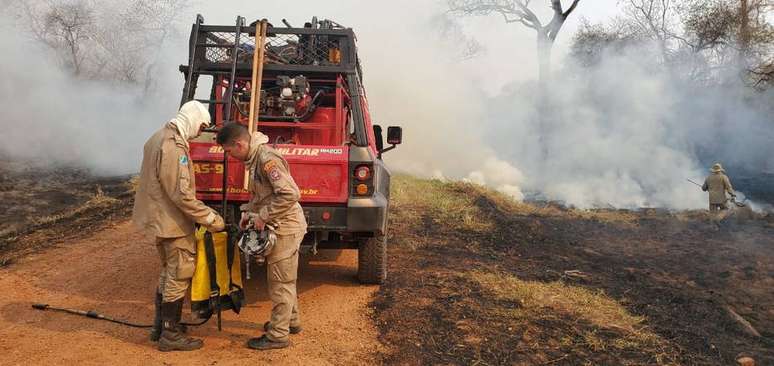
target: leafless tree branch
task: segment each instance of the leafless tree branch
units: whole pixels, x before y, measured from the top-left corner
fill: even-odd
[[[561,0],[550,0],[550,5],[553,10],[553,15],[551,21],[545,25],[531,9],[529,0],[447,0],[450,12],[466,16],[500,14],[506,23],[519,23],[530,29],[534,29],[537,34],[538,52],[541,68],[541,79],[548,70],[549,60],[552,46],[568,16],[577,8],[580,0],[573,0],[568,9],[563,11]]]

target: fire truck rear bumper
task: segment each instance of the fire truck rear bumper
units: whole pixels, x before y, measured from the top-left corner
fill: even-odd
[[[347,230],[350,232],[372,232],[378,234],[383,234],[386,229],[387,222],[388,200],[384,195],[378,193],[373,196],[368,198],[355,198],[349,199],[347,217]]]
[[[386,228],[387,220],[388,200],[382,195],[377,193],[374,197],[349,199],[347,206],[332,207],[322,206],[305,206],[304,209],[309,231],[333,231],[355,233],[366,233],[383,234]],[[327,220],[323,220],[322,215],[327,212],[330,218]]]

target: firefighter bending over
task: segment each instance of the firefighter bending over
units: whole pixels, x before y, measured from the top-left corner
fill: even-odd
[[[263,350],[286,347],[290,345],[288,334],[298,334],[301,330],[298,307],[296,283],[298,269],[299,247],[306,232],[307,224],[301,207],[299,203],[300,195],[299,189],[290,174],[288,164],[281,154],[267,144],[269,140],[267,136],[259,132],[250,134],[245,126],[233,123],[222,128],[217,137],[217,143],[223,146],[225,152],[232,156],[245,162],[252,180],[250,185],[251,201],[242,206],[242,216],[239,226],[244,229],[249,223],[253,224],[256,230],[264,230],[269,223],[275,229],[277,240],[272,250],[266,257],[267,268],[268,294],[272,304],[271,319],[263,325],[265,334],[259,338],[253,338],[248,341],[247,346],[254,349]]]
[[[163,351],[188,351],[202,348],[202,340],[187,337],[182,333],[186,330],[180,325],[184,297],[194,273],[196,255],[195,224],[203,225],[210,231],[215,232],[224,230],[224,221],[219,215],[196,198],[194,171],[190,160],[188,140],[197,137],[205,126],[210,125],[210,114],[200,102],[192,101],[183,105],[176,117],[149,138],[144,147],[139,183],[135,197],[133,220],[136,225],[153,236],[162,266],[155,301],[155,316],[151,339],[158,342],[158,350]]]

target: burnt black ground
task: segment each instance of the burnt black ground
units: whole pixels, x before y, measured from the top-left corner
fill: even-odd
[[[8,264],[17,257],[79,235],[85,235],[104,226],[107,222],[129,215],[133,195],[128,176],[101,177],[90,174],[87,170],[68,167],[42,167],[38,164],[0,160],[0,266]]]
[[[378,294],[375,304],[383,341],[399,351],[384,355],[385,363],[452,364],[555,364],[559,365],[620,364],[732,365],[739,354],[751,354],[761,365],[774,364],[774,246],[774,226],[769,221],[725,222],[719,227],[706,219],[681,220],[668,214],[640,214],[632,225],[559,215],[552,216],[519,215],[503,211],[487,194],[463,186],[451,194],[472,195],[480,211],[496,222],[495,230],[487,232],[451,230],[429,214],[424,217],[424,225],[408,227],[400,223],[412,211],[410,206],[397,207],[393,213],[393,232],[389,249],[390,277]],[[645,316],[646,326],[665,341],[652,347],[633,350],[600,349],[581,341],[562,344],[560,340],[569,336],[575,340],[590,331],[611,342],[622,336],[612,329],[599,329],[576,318],[548,315],[525,324],[510,322],[507,317],[491,315],[519,305],[499,302],[482,294],[482,289],[464,277],[463,273],[476,268],[506,272],[524,280],[545,282],[560,281],[601,291],[623,304],[632,314]],[[763,335],[759,339],[748,335],[726,310],[727,305],[745,318]],[[585,278],[566,277],[566,270],[580,270]]]

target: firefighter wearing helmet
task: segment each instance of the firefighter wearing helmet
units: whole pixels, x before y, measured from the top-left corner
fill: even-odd
[[[718,211],[728,209],[727,202],[729,199],[726,195],[727,192],[732,199],[736,197],[730,181],[720,163],[715,163],[710,170],[711,174],[706,179],[701,190],[709,192],[709,207],[710,211]]]

